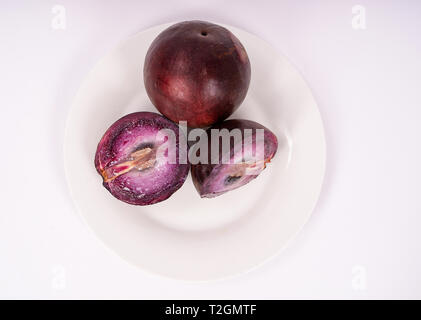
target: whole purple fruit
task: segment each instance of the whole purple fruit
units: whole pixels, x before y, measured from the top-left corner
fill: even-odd
[[[223,27],[215,24],[203,21],[185,21],[171,26],[159,34],[150,46],[145,59],[144,68],[144,82],[148,96],[157,109],[168,118],[175,122],[186,121],[189,127],[205,127],[224,120],[236,110],[245,98],[249,87],[251,70],[248,56],[242,44],[230,31]]]
[[[184,184],[190,167],[187,163],[180,163],[179,155],[182,147],[179,138],[180,130],[178,126],[161,115],[150,112],[138,112],[124,116],[113,124],[104,134],[98,145],[95,156],[95,166],[98,173],[102,176],[104,187],[116,198],[127,203],[135,205],[150,205],[164,200],[168,198]],[[158,152],[165,143],[175,150],[175,159],[174,163],[167,161],[159,161],[168,154]],[[165,139],[165,135],[158,134],[164,130],[169,130],[173,132],[175,139]]]
[[[277,139],[273,132],[262,125],[252,121],[246,120],[227,120],[208,129],[204,135],[208,141],[208,154],[206,163],[201,162],[191,165],[192,178],[195,186],[201,197],[212,198],[238,188],[246,184],[257,177],[275,155],[278,145]],[[219,142],[219,151],[215,160],[215,156],[212,152],[212,136],[211,129],[217,129],[222,133],[221,129],[227,129],[229,133],[237,129],[242,140],[237,143],[229,143],[229,148],[225,150]]]

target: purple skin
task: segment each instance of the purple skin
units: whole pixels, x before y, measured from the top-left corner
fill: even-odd
[[[102,176],[104,187],[116,198],[127,203],[135,205],[148,205],[160,202],[168,198],[183,185],[188,174],[190,164],[179,164],[179,129],[177,125],[159,114],[148,112],[138,112],[124,116],[113,124],[105,133],[98,145],[95,157],[95,166],[98,173]],[[156,153],[159,146],[167,140],[156,139],[158,131],[162,129],[168,129],[174,131],[176,138],[176,164],[171,164],[158,161]]]
[[[242,147],[239,152],[235,153],[234,143],[230,144],[229,156],[230,164],[222,164],[223,157],[221,143],[220,146],[219,159],[218,164],[211,164],[211,152],[208,152],[209,155],[208,164],[197,164],[191,166],[192,179],[197,190],[202,198],[213,198],[240,187],[255,179],[271,160],[274,156],[277,150],[278,144],[276,136],[267,128],[255,122],[247,120],[228,120],[207,129],[208,145],[208,150],[211,150],[210,133],[210,129],[240,129],[242,136]],[[246,151],[252,150],[253,154],[256,150],[256,129],[264,129],[264,160],[258,163],[245,158]],[[247,143],[247,139],[244,139],[244,129],[253,129],[251,144]]]
[[[144,67],[144,82],[147,93],[152,102],[159,111],[174,122],[187,121],[187,125],[192,128],[209,126],[226,119],[237,109],[244,99],[248,90],[251,72],[249,58],[242,44],[229,30],[218,25],[203,21],[185,21],[171,26],[159,34],[152,43],[146,55]]]

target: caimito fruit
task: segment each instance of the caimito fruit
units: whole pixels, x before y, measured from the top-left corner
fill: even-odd
[[[135,205],[148,205],[160,202],[168,198],[183,185],[188,174],[190,164],[181,163],[179,155],[186,151],[180,143],[180,130],[178,126],[161,115],[150,112],[137,112],[125,116],[117,121],[107,130],[98,144],[95,156],[95,166],[97,171],[102,177],[104,187],[116,198],[127,203]],[[175,155],[173,161],[168,161],[168,152],[159,152],[161,146],[163,150],[173,150]],[[162,134],[163,130],[170,130],[176,139],[168,139],[168,134]]]
[[[192,178],[195,186],[199,194],[202,198],[210,198],[218,196],[242,186],[254,179],[265,169],[266,165],[275,156],[278,146],[278,142],[274,133],[262,125],[253,121],[245,120],[227,120],[208,129],[204,135],[207,140],[208,144],[207,150],[208,154],[205,163],[201,162],[191,165]],[[237,129],[241,138],[236,144],[235,139],[229,138],[228,148],[223,148],[222,143],[212,140],[214,137],[211,131],[216,128],[220,133],[224,129],[231,133]],[[212,143],[216,143],[216,147],[219,151],[216,156],[212,151]]]
[[[148,96],[157,109],[168,118],[175,122],[186,121],[189,127],[206,127],[223,120],[230,116],[239,106],[246,96],[249,87],[251,70],[248,56],[243,44],[228,30],[221,26],[203,21],[185,21],[171,26],[159,34],[150,46],[145,59],[144,68],[144,82]]]

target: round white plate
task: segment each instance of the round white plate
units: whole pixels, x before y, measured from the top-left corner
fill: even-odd
[[[155,205],[143,207],[129,205],[115,199],[102,185],[102,180],[94,168],[94,156],[98,142],[108,127],[115,121],[126,114],[137,111],[155,111],[144,89],[142,72],[145,54],[152,40],[170,24],[165,24],[143,31],[128,39],[99,62],[89,74],[80,89],[68,116],[64,149],[66,175],[72,197],[80,214],[95,233],[105,244],[123,258],[147,271],[174,278],[190,280],[206,280],[222,278],[249,270],[277,254],[308,220],[318,198],[324,174],[325,162],[325,141],[322,121],[315,101],[306,83],[294,67],[268,44],[254,35],[226,25],[241,40],[249,55],[252,71],[250,88],[244,102],[230,118],[243,118],[257,121],[270,129],[277,135],[279,142],[278,154],[258,178],[243,187],[213,199],[200,199],[189,176],[183,186],[167,200]]]

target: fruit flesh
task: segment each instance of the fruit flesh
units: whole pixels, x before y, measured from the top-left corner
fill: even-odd
[[[275,155],[277,150],[278,144],[276,136],[267,128],[255,122],[247,120],[228,120],[208,129],[206,135],[208,138],[208,150],[211,150],[211,129],[226,129],[231,130],[236,129],[240,129],[242,135],[241,148],[236,149],[234,144],[231,144],[228,154],[219,153],[218,163],[211,163],[211,153],[209,152],[208,160],[206,164],[201,163],[192,165],[191,170],[193,182],[199,194],[203,198],[210,198],[218,196],[247,184],[258,176]],[[263,159],[250,159],[245,157],[246,154],[256,155],[257,143],[263,142],[258,140],[256,133],[256,129],[263,129],[264,144],[263,147]],[[245,139],[245,129],[252,129],[252,140]],[[224,156],[229,157],[230,163],[223,163],[222,160]]]
[[[152,102],[159,111],[168,118],[175,122],[186,121],[189,127],[205,127],[224,120],[232,114],[239,106],[246,96],[250,81],[250,64],[247,53],[238,39],[227,29],[214,24],[202,21],[186,21],[172,26],[162,32],[152,43],[146,55],[144,67],[144,81],[147,93]]]
[[[125,116],[114,123],[105,133],[98,145],[95,157],[95,167],[103,179],[103,185],[114,197],[125,202],[136,205],[148,205],[165,200],[181,187],[188,175],[189,165],[180,163],[179,158],[180,147],[179,142],[179,127],[159,114],[148,112],[137,112]],[[158,135],[161,129],[172,130],[176,138],[175,144],[176,154],[176,163],[168,163],[160,160],[157,150],[168,141]]]

